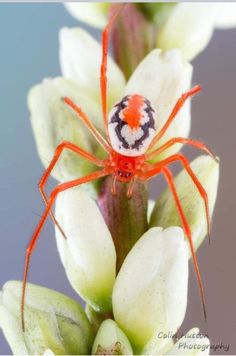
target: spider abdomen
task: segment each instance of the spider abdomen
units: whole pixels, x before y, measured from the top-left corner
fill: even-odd
[[[136,95],[127,95],[118,103],[113,108],[109,115],[109,122],[108,129],[112,147],[117,152],[123,155],[130,156],[138,156],[145,153],[156,132],[155,127],[155,112],[151,105],[150,101],[143,96],[135,94]]]

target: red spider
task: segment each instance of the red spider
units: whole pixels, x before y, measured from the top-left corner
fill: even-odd
[[[175,105],[169,117],[158,133],[155,128],[155,113],[149,100],[138,94],[125,96],[120,102],[115,105],[108,117],[107,112],[107,68],[108,40],[109,32],[117,14],[115,14],[102,32],[102,60],[100,72],[100,84],[103,119],[106,132],[106,139],[101,135],[83,111],[67,96],[62,99],[70,108],[74,110],[99,143],[107,153],[107,158],[101,160],[71,142],[61,142],[56,149],[52,161],[39,182],[39,188],[45,202],[46,207],[38,225],[33,234],[26,251],[21,304],[21,313],[22,327],[24,331],[24,309],[26,285],[31,254],[49,213],[65,238],[66,237],[52,213],[51,209],[59,193],[71,188],[110,175],[114,176],[110,193],[115,194],[116,186],[116,181],[129,183],[127,194],[128,198],[131,198],[135,179],[145,181],[161,173],[163,174],[173,195],[185,234],[188,239],[200,291],[204,314],[206,319],[206,310],[203,285],[193,244],[191,232],[180,202],[174,183],[173,175],[168,167],[172,162],[180,161],[200,193],[205,205],[208,230],[210,234],[210,220],[207,193],[191,168],[188,161],[183,154],[175,154],[154,164],[147,163],[153,158],[170,147],[178,143],[190,145],[202,150],[216,159],[209,149],[202,142],[180,137],[172,138],[160,147],[152,150],[155,145],[166,132],[177,114],[187,99],[200,91],[202,87],[196,86],[181,96]],[[61,184],[54,188],[48,198],[45,192],[45,186],[50,174],[64,149],[72,150],[102,169],[83,177]]]

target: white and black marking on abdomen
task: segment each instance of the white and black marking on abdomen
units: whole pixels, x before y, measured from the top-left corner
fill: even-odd
[[[138,110],[140,115],[139,123],[137,127],[132,127],[125,121],[124,116],[124,112],[129,106],[129,101],[132,96],[127,94],[120,102],[116,104],[112,110],[109,115],[109,125],[108,127],[111,143],[114,150],[119,153],[128,156],[137,156],[145,153],[156,132],[155,127],[155,112],[151,105],[150,101],[144,97],[138,96],[143,99],[143,103]]]

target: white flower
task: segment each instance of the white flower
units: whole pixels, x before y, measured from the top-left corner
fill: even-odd
[[[104,153],[94,138],[80,120],[60,99],[64,96],[68,96],[87,113],[94,125],[102,132],[104,131],[101,111],[99,77],[100,79],[101,47],[85,30],[77,29],[62,29],[60,35],[60,55],[63,78],[48,79],[31,89],[29,96],[29,106],[32,124],[40,157],[44,165],[48,166],[56,146],[64,140],[70,141],[103,158]],[[179,50],[174,50],[163,52],[159,49],[155,49],[140,63],[126,85],[122,72],[110,57],[108,61],[108,110],[127,93],[136,93],[145,95],[152,103],[157,113],[156,122],[157,129],[161,128],[166,121],[174,105],[183,92],[187,91],[191,86],[192,66],[183,60]],[[65,150],[57,166],[51,174],[60,181],[67,181],[88,173],[96,169],[93,165],[74,153]],[[190,100],[188,100],[175,119],[165,136],[158,144],[159,145],[172,136],[187,136],[190,128]],[[174,145],[171,149],[165,151],[165,155],[176,152],[181,145]],[[164,158],[164,154],[158,157]]]
[[[20,305],[22,286],[22,282],[10,281],[5,284],[1,293],[0,306],[0,325],[14,355],[29,355],[36,354],[40,355],[45,354],[49,355],[56,354],[88,354],[93,338],[93,332],[88,320],[83,309],[77,302],[66,296],[49,289],[30,284],[27,285],[27,290],[25,308],[25,332],[22,331],[20,313]],[[73,333],[73,338],[70,337]]]
[[[161,228],[154,228],[149,230],[139,239],[126,258],[117,277],[113,291],[113,312],[116,321],[129,338],[136,352],[140,352],[151,343],[154,338],[158,338],[159,333],[170,331],[175,333],[183,321],[185,314],[187,302],[188,268],[188,259],[187,248],[182,229],[173,227],[163,231]],[[164,347],[165,339],[160,339],[159,348]]]
[[[97,311],[102,312],[111,310],[111,295],[116,273],[116,254],[115,249],[111,235],[95,202],[84,192],[78,189],[71,189],[60,194],[56,204],[56,217],[67,237],[66,241],[62,236],[61,233],[56,227],[56,233],[57,243],[61,259],[70,282],[75,290]]]

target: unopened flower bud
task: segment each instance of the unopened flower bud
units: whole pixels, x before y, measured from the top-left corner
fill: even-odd
[[[93,335],[91,327],[84,311],[80,305],[69,297],[46,288],[41,287],[27,283],[27,288],[25,304],[25,332],[22,331],[20,311],[20,306],[22,287],[22,283],[17,281],[9,281],[3,287],[0,303],[0,325],[7,340],[14,354],[28,355],[37,354],[41,355],[47,352],[58,354],[89,354],[93,339]]]
[[[64,238],[58,228],[56,228],[56,237],[60,256],[68,278],[73,287],[87,303],[89,303],[97,312],[106,312],[111,310],[111,297],[116,271],[116,254],[113,240],[100,211],[94,200],[91,199],[88,194],[78,189],[72,189],[64,192],[59,195],[56,205],[56,217],[67,238]]]
[[[185,215],[190,228],[195,249],[199,247],[207,234],[207,223],[205,206],[203,200],[194,183],[185,170],[182,170],[176,177],[174,180],[178,195],[184,211]],[[216,200],[219,176],[219,163],[215,162],[210,156],[200,156],[191,163],[191,167],[204,188],[208,196],[210,217],[212,216]],[[171,226],[182,226],[182,224],[171,192],[168,187],[167,188],[158,199],[151,215],[150,224],[151,227],[156,226],[160,226],[164,228]]]
[[[116,322],[110,319],[106,319],[101,325],[96,336],[93,346],[92,350],[92,354],[97,355],[125,355],[132,355],[133,353],[131,345],[127,337],[124,333],[119,327]]]
[[[147,231],[134,246],[126,258],[117,277],[113,291],[113,312],[116,321],[128,337],[132,344],[136,353],[143,352],[144,347],[160,332],[172,331],[174,334],[183,321],[185,313],[187,301],[188,269],[188,264],[187,245],[185,241],[182,229],[173,227],[165,230],[158,228],[153,228]],[[166,340],[160,339],[160,348],[162,348]]]

